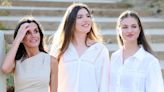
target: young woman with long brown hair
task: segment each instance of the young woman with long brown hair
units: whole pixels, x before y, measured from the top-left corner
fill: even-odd
[[[58,75],[59,73],[58,80],[58,92],[108,92],[109,80],[109,55],[108,50],[105,46],[105,45],[101,43],[101,36],[98,34],[95,23],[93,21],[91,13],[87,5],[83,4],[71,4],[73,5],[69,6],[65,14],[62,22],[59,28],[56,33],[52,47],[51,54],[59,59],[59,70]]]
[[[159,61],[153,54],[151,48],[148,43],[146,39],[142,25],[138,15],[136,12],[130,11],[129,10],[124,12],[119,16],[117,23],[117,34],[118,42],[120,45],[120,49],[113,53],[111,57],[110,76],[110,92],[164,92],[164,88],[162,75],[160,67]]]

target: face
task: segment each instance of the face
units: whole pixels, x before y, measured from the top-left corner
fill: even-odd
[[[129,43],[137,43],[137,40],[139,36],[140,32],[139,26],[136,19],[132,17],[126,17],[128,18],[124,18],[120,23],[119,29],[119,33],[122,39],[124,44]]]
[[[75,28],[75,33],[81,33],[86,34],[90,31],[92,23],[91,17],[87,10],[84,8],[83,8],[79,10],[77,14]]]
[[[29,29],[26,34],[23,40],[23,43],[25,47],[32,48],[39,48],[40,40],[40,35],[39,30],[36,24],[32,22],[33,23],[28,23],[30,24],[26,27]]]

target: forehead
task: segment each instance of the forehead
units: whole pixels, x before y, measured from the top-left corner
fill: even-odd
[[[81,8],[78,12],[78,15],[84,14],[88,14],[88,12],[85,8]]]
[[[28,24],[28,28],[38,28],[37,24],[33,22],[29,23]]]
[[[132,17],[128,16],[130,17],[127,17],[123,19],[119,22],[121,22],[121,24],[138,24],[138,20],[137,22],[136,18]]]

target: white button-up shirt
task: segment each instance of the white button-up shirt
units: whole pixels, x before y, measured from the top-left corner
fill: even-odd
[[[120,49],[114,53],[113,53],[111,57],[110,76],[110,92],[164,92],[164,87],[163,82],[162,75],[159,62],[156,57],[155,57],[149,53],[144,50],[142,46],[136,53],[128,58],[124,61],[124,65],[123,62],[122,49]]]
[[[58,81],[58,92],[109,92],[109,56],[108,49],[101,43],[96,43],[88,48],[83,54],[83,55],[79,57],[77,52],[75,48],[72,43],[71,43],[66,51],[62,57],[59,64]],[[52,52],[51,54],[55,56],[55,53]]]

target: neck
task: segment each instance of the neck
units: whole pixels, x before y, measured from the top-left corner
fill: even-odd
[[[135,44],[124,44],[123,47],[123,60],[127,59],[130,55],[131,56],[137,52],[139,48],[140,48],[138,44],[137,43]]]
[[[86,35],[87,34],[83,35],[85,34],[75,34],[73,40],[72,41],[74,45],[85,45]]]
[[[30,48],[27,49],[26,47],[27,57],[31,57],[36,55],[40,52],[39,49],[40,48],[32,48],[28,49]]]
[[[132,43],[128,44],[124,44],[123,46],[124,50],[133,50],[139,47],[137,43],[131,44]]]

